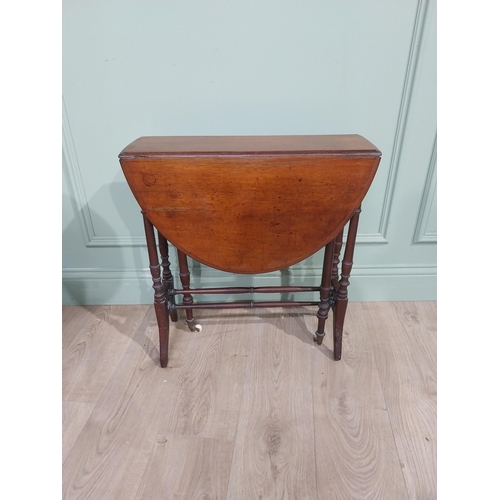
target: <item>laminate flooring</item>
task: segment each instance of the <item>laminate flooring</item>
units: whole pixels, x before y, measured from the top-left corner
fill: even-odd
[[[436,499],[436,302],[350,302],[344,329],[343,358],[336,363],[332,358],[332,314],[327,320],[325,341],[319,348],[312,340],[317,325],[316,308],[195,311],[203,332],[189,332],[180,310],[179,322],[171,325],[168,368],[160,368],[154,307],[148,306],[63,306],[62,372],[63,376],[62,412],[63,418],[63,498],[107,500],[265,500],[269,499],[326,500],[425,500]]]

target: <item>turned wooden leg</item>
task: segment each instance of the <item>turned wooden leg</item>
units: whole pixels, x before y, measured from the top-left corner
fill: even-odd
[[[334,239],[325,246],[323,269],[320,290],[320,302],[317,314],[318,320],[318,328],[314,340],[319,345],[321,345],[325,335],[324,328],[330,306],[331,288],[331,280],[333,260],[334,243]]]
[[[332,284],[336,290],[338,290],[339,284],[339,268],[338,270],[340,252],[341,252],[344,228],[343,227],[337,236],[334,241],[333,267],[332,268]]]
[[[159,340],[160,362],[161,367],[166,367],[168,362],[169,323],[169,320],[166,307],[166,299],[165,292],[162,286],[161,280],[160,267],[156,246],[154,227],[143,211],[145,231],[150,264],[150,269],[153,281],[154,297],[154,304],[159,331]]]
[[[187,257],[182,251],[178,250],[178,257],[180,273],[179,273],[182,286],[184,290],[190,290],[190,273],[188,268]],[[191,331],[197,331],[195,326],[195,322],[192,309],[185,309],[186,313],[186,321]],[[194,303],[192,295],[188,294],[183,294],[183,305],[189,305]]]
[[[161,258],[161,265],[163,270],[162,277],[162,287],[165,294],[167,298],[166,305],[170,300],[174,301],[175,299],[172,295],[169,300],[168,294],[169,290],[173,290],[173,276],[170,269],[170,263],[168,253],[168,245],[167,241],[163,235],[158,232],[158,244],[160,252]],[[171,310],[169,313],[172,321],[175,322],[178,320],[178,315],[176,310]]]
[[[358,208],[350,220],[346,245],[342,265],[341,279],[339,283],[339,288],[337,294],[335,306],[334,329],[334,360],[341,360],[343,327],[348,301],[347,288],[349,284],[349,279],[352,266],[356,235],[361,208]]]

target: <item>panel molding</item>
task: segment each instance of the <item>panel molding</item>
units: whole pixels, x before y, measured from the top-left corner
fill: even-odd
[[[85,246],[90,247],[101,247],[110,248],[133,247],[146,247],[146,241],[145,237],[135,236],[94,236],[90,242]]]
[[[418,0],[409,52],[398,117],[391,155],[387,183],[383,201],[379,229],[379,234],[385,241],[386,239],[396,183],[405,136],[406,127],[408,119],[411,100],[417,68],[421,44],[424,32],[426,16],[429,0]]]
[[[62,152],[64,160],[63,167],[67,175],[68,186],[72,200],[75,206],[75,215],[79,222],[85,243],[87,247],[95,236],[89,205],[88,204],[83,181],[75,148],[64,99],[62,97]]]
[[[203,272],[199,273],[190,265],[191,280],[199,278],[201,273],[201,279],[216,279],[220,282],[234,279],[236,277],[241,278],[242,276],[251,279],[281,278],[283,273],[296,279],[302,279],[306,278],[315,280],[322,277],[322,267],[311,267],[306,269],[298,268],[288,268],[278,271],[262,274],[237,275],[230,273],[226,273],[203,265]],[[151,277],[149,268],[125,268],[121,269],[117,268],[64,268],[62,272],[63,280],[68,279],[121,279],[138,278],[151,280]],[[358,266],[352,269],[351,276],[390,276],[408,275],[435,274],[438,267],[434,266],[414,265],[416,266],[394,265],[390,266],[384,265],[377,265],[373,266]],[[170,265],[171,270],[174,275],[179,274],[179,269],[174,265]]]
[[[110,248],[123,247],[131,247],[146,246],[146,241],[144,236],[97,236],[95,232],[88,200],[86,193],[80,166],[71,130],[69,118],[63,96],[62,99],[62,151],[65,161],[68,185],[73,202],[75,206],[75,214],[80,226],[86,247],[106,247]]]
[[[436,172],[437,158],[437,134],[434,140],[434,143],[428,168],[427,175],[417,219],[413,240],[413,243],[437,243],[437,232],[427,230],[427,223],[429,219],[432,204],[437,187],[437,176]]]

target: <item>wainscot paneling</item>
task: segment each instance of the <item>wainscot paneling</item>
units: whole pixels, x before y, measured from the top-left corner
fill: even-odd
[[[63,5],[63,298],[65,304],[151,303],[152,295],[140,210],[124,179],[116,156],[127,143],[142,135],[252,135],[360,133],[374,143],[384,153],[379,170],[363,205],[350,289],[350,300],[434,300],[436,296],[437,193],[436,172],[436,0],[332,2],[280,1],[155,2],[134,0],[111,2],[68,0]],[[320,252],[290,269],[258,276],[233,276],[193,263],[194,286],[239,286],[318,283],[323,258]],[[173,271],[177,273],[177,262],[173,259]]]

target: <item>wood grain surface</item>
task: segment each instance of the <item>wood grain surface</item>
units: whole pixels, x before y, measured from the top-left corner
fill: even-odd
[[[381,154],[366,138],[354,136],[313,136],[180,138],[163,137],[138,139],[120,154],[120,163],[129,186],[141,208],[152,223],[174,246],[197,261],[218,269],[238,273],[263,273],[288,267],[310,256],[333,239],[353,215],[367,193],[378,167]]]
[[[321,347],[312,342],[317,320],[315,308],[268,310],[199,311],[197,319],[203,326],[203,332],[190,332],[181,320],[172,326],[169,368],[158,367],[157,327],[152,306],[111,306],[91,308],[64,307],[63,362],[67,372],[63,389],[63,499],[177,500],[204,499],[252,500],[281,499],[343,500],[347,499],[428,500],[436,498],[436,406],[435,303],[352,303],[346,318],[343,360],[332,362],[332,335],[327,335]],[[334,325],[329,317],[326,328],[330,333]],[[103,388],[94,381],[103,375]]]
[[[436,338],[427,332],[412,303],[390,303],[384,304],[363,302],[364,316],[370,331],[370,341],[376,362],[396,444],[410,500],[433,499],[436,493]],[[382,323],[385,329],[379,328]]]
[[[246,155],[261,156],[299,154],[350,154],[354,153],[377,156],[381,153],[373,144],[360,135],[354,134],[346,134],[342,135],[295,135],[253,136],[149,136],[141,137],[131,143],[119,154],[119,158],[158,157],[213,155]]]
[[[63,378],[63,397],[65,401],[93,402],[97,401],[130,341],[133,334],[144,317],[149,306],[134,306],[120,307],[103,306],[92,308],[92,315],[85,314],[87,321],[83,322],[79,332],[64,350],[62,370]]]
[[[314,427],[312,406],[310,348],[294,335],[286,334],[293,328],[294,318],[282,313],[277,315],[274,325],[260,324],[252,333],[252,350],[246,375],[246,381],[239,421],[227,498],[316,498],[316,480],[314,439],[304,440],[303,435],[312,435]]]

